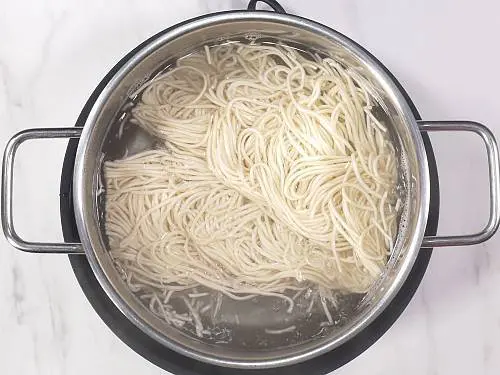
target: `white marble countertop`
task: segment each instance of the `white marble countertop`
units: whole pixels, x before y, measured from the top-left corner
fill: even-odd
[[[116,0],[112,1],[50,0],[1,0],[0,8],[0,146],[15,132],[30,127],[72,126],[89,94],[105,74],[123,55],[149,36],[177,22],[208,12],[244,8],[247,0]],[[500,2],[493,0],[469,1],[465,0],[283,0],[282,5],[291,12],[322,22],[348,35],[366,47],[391,69],[407,90],[425,119],[472,119],[485,123],[500,138],[499,71]],[[367,374],[448,375],[500,373],[500,234],[485,244],[463,248],[440,249],[435,251],[422,284],[409,306],[392,328],[371,348],[336,373],[344,375]],[[42,375],[91,374],[161,374],[165,373],[136,354],[112,334],[89,305],[78,285],[65,256],[24,254],[14,250],[2,237],[0,246],[0,373],[7,375],[38,374]],[[487,170],[484,151],[479,138],[469,135],[432,135],[439,168],[442,198],[440,233],[464,233],[479,229],[485,222],[488,211]],[[58,211],[58,183],[65,141],[41,141],[22,147],[16,167],[15,216],[19,231],[29,239],[52,240],[61,238]]]

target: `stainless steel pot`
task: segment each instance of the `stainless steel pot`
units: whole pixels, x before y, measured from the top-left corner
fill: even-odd
[[[493,235],[499,226],[499,193],[500,184],[498,147],[495,138],[485,126],[471,121],[417,121],[403,95],[383,69],[367,52],[345,36],[316,22],[295,16],[278,13],[247,11],[233,11],[204,16],[181,23],[151,38],[117,71],[97,99],[83,128],[30,129],[20,132],[11,139],[5,149],[2,174],[2,222],[5,235],[11,244],[20,250],[37,253],[84,253],[104,290],[123,314],[148,335],[167,347],[198,360],[222,366],[242,368],[265,368],[289,365],[310,359],[337,347],[357,334],[379,315],[394,297],[406,279],[421,248],[471,245],[485,241]],[[370,82],[374,91],[384,103],[383,114],[400,153],[400,182],[406,192],[405,213],[401,220],[400,231],[385,272],[355,310],[347,323],[325,335],[293,345],[282,344],[265,350],[233,348],[199,341],[185,335],[153,315],[130,291],[117,272],[109,255],[101,226],[101,209],[97,194],[103,155],[111,150],[116,118],[122,105],[133,91],[169,60],[173,60],[202,45],[243,38],[268,39],[306,46],[327,55],[334,55],[356,69]],[[15,231],[12,211],[13,163],[18,146],[27,140],[41,138],[80,138],[75,164],[73,180],[76,221],[82,243],[38,243],[25,241]],[[490,214],[488,222],[483,230],[475,234],[438,237],[424,237],[429,205],[430,185],[427,158],[421,136],[426,131],[464,131],[477,133],[484,140],[488,156],[490,185]]]

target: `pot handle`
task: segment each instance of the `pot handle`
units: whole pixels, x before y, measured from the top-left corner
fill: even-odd
[[[50,128],[30,129],[19,132],[10,139],[5,149],[2,168],[1,220],[4,233],[8,241],[16,248],[23,251],[35,253],[61,253],[84,254],[82,243],[51,243],[31,242],[23,240],[17,233],[14,227],[13,220],[13,169],[14,161],[17,149],[24,141],[35,139],[58,138],[79,138],[81,134],[82,128],[73,127],[71,128]]]
[[[451,246],[466,246],[481,243],[489,239],[498,229],[500,222],[499,206],[500,192],[500,180],[499,157],[498,145],[494,136],[490,130],[485,126],[479,123],[470,121],[417,121],[421,132],[440,131],[464,131],[476,133],[482,138],[485,144],[487,153],[489,170],[489,184],[490,206],[489,220],[485,227],[479,232],[467,235],[447,236],[427,236],[423,238],[422,247],[427,248]]]
[[[260,1],[266,4],[272,8],[275,12],[282,14],[286,14],[286,12],[282,6],[275,0],[251,0],[248,5],[247,9],[250,11],[256,11],[256,6],[259,1]]]

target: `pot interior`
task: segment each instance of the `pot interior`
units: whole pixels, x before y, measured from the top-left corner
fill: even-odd
[[[426,156],[415,120],[403,97],[381,67],[346,37],[316,23],[296,17],[262,12],[231,12],[197,19],[165,31],[154,37],[118,71],[99,97],[85,125],[85,130],[79,145],[74,179],[77,225],[87,256],[98,279],[112,300],[130,320],[149,335],[165,345],[181,353],[206,362],[235,367],[269,367],[286,365],[311,358],[339,345],[357,333],[379,314],[395,295],[404,281],[416,257],[425,227],[428,205],[428,177]],[[141,299],[140,294],[132,292],[115,266],[109,254],[108,243],[104,230],[105,199],[103,194],[102,163],[156,147],[158,140],[131,124],[129,113],[130,106],[137,98],[137,88],[174,64],[176,60],[208,45],[214,45],[233,41],[284,44],[309,52],[332,57],[358,72],[367,81],[380,103],[377,116],[387,127],[398,157],[398,186],[404,209],[399,220],[399,232],[385,270],[379,279],[366,294],[339,295],[337,304],[332,312],[333,325],[326,326],[321,324],[325,319],[323,310],[317,306],[309,310],[310,295],[306,292],[296,297],[297,308],[292,315],[287,312],[286,304],[281,299],[260,296],[244,301],[236,301],[214,293],[201,297],[200,303],[222,305],[217,315],[203,317],[220,330],[209,338],[198,338],[193,330],[176,328],[155,315]],[[276,334],[280,329],[295,326],[292,331]],[[190,296],[180,293],[178,299]],[[198,293],[207,292],[201,288]]]

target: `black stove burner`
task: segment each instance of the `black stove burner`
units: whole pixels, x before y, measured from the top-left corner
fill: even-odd
[[[115,306],[103,290],[95,277],[85,256],[79,255],[69,255],[70,262],[77,279],[87,298],[100,317],[121,340],[144,358],[165,370],[177,375],[245,375],[259,373],[259,375],[318,375],[328,373],[342,366],[359,355],[376,342],[392,325],[405,309],[419,286],[428,265],[432,253],[432,249],[422,249],[406,281],[392,302],[369,326],[352,339],[334,350],[308,361],[296,365],[266,370],[239,370],[220,367],[203,363],[186,357],[166,348],[149,337],[127,319]],[[60,203],[61,223],[65,242],[80,242],[75,222],[72,195],[72,181],[74,164],[78,140],[72,138],[68,145],[62,171],[60,191]],[[436,164],[431,144],[427,133],[422,133],[429,165],[431,188],[429,214],[425,235],[436,235],[439,212],[439,185]],[[159,35],[158,34],[145,42],[132,51],[115,66],[99,84],[87,102],[78,118],[75,126],[83,126],[93,105],[101,91],[120,67],[141,47]],[[419,113],[402,87],[387,69],[385,69],[406,97],[416,118],[420,119]]]

